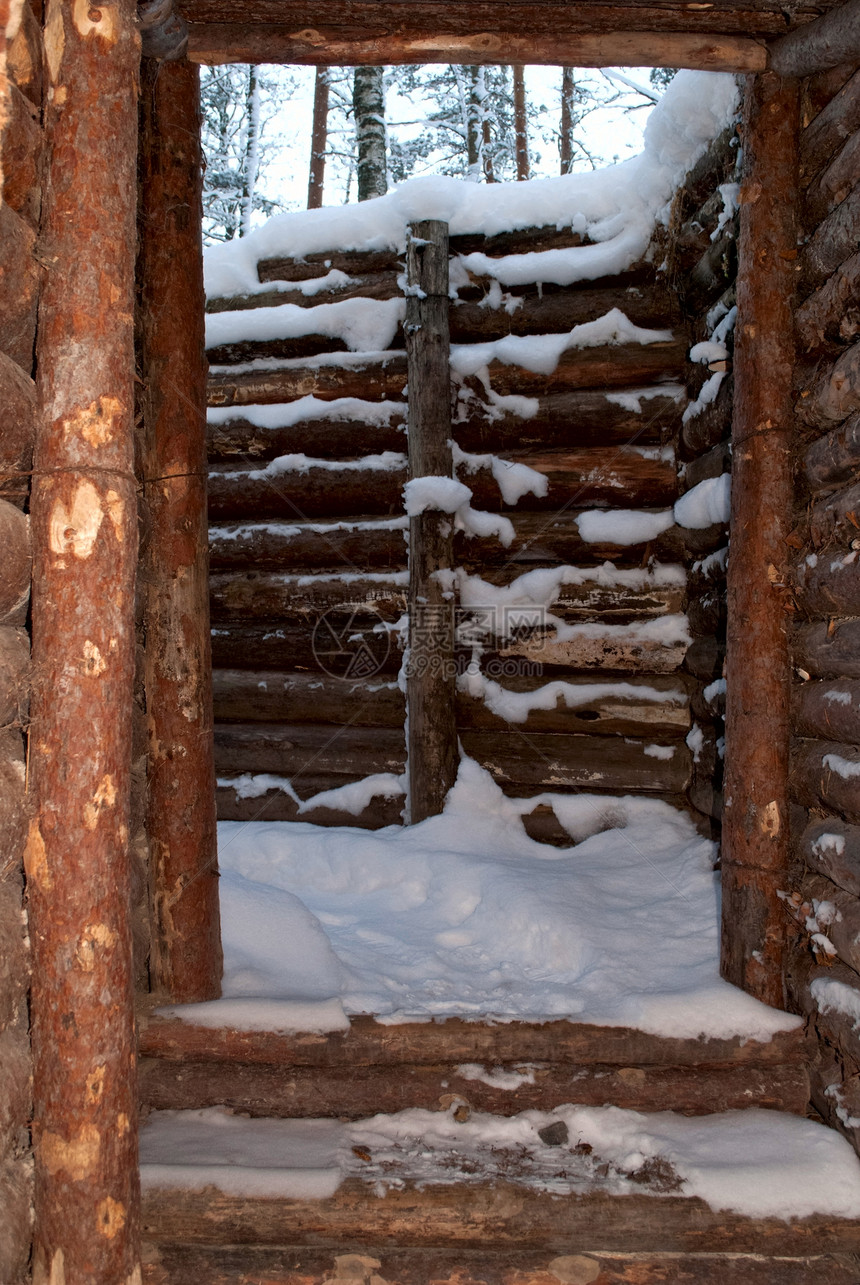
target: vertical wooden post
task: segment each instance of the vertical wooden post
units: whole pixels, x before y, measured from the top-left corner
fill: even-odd
[[[187,62],[143,62],[139,287],[145,447],[143,465],[150,528],[144,555],[147,713],[149,748],[147,827],[149,840],[152,917],[151,986],[179,1003],[214,998],[220,993],[221,957],[218,887],[208,574],[205,322],[202,257],[202,185],[198,68]]]
[[[33,1283],[86,1281],[88,1285],[132,1285],[140,1281],[137,1123],[128,847],[137,529],[133,449],[133,322],[139,42],[133,0],[88,7],[49,0],[45,25],[47,170],[40,258],[46,267],[37,338],[37,386],[40,404],[31,510],[34,554],[33,619],[34,684],[29,770],[32,813],[25,856],[33,959],[31,1006],[34,1067],[35,1232]]]
[[[731,534],[728,570],[728,617],[725,810],[723,830],[722,975],[767,1003],[780,1007],[784,1001],[782,968],[787,920],[777,894],[784,886],[788,855],[788,803],[790,666],[787,620],[780,590],[785,581],[793,496],[791,467],[794,261],[799,101],[797,84],[768,73],[747,80],[743,140],[746,174],[742,188],[735,371]]]
[[[530,177],[530,163],[529,156],[526,94],[523,65],[512,65],[513,96],[517,181],[527,181]]]
[[[315,79],[307,208],[321,208],[323,203],[330,89],[329,70],[328,66],[317,66]]]
[[[454,707],[455,684],[453,603],[434,573],[452,566],[453,526],[450,515],[434,510],[410,518],[409,573],[409,664],[407,676],[409,820],[412,824],[441,812],[446,795],[456,779],[458,757]],[[409,230],[407,253],[408,296],[405,328],[408,363],[408,462],[410,479],[428,476],[452,477],[453,468],[451,443],[448,293],[448,228],[444,222],[429,220],[416,223]]]

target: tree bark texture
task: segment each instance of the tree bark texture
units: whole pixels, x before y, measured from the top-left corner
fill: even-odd
[[[141,337],[144,381],[144,493],[151,521],[145,553],[146,698],[149,736],[148,813],[152,923],[151,984],[178,1003],[214,998],[220,993],[221,957],[218,891],[208,595],[206,400],[201,223],[202,180],[199,141],[199,72],[188,62],[145,63],[142,126],[142,180],[140,238]]]
[[[409,518],[409,646],[407,676],[408,819],[413,824],[442,811],[446,795],[456,780],[458,757],[454,707],[455,687],[453,604],[436,574],[454,565],[451,515],[430,510]],[[406,332],[409,369],[408,462],[410,479],[426,477],[445,478],[453,477],[448,309],[448,229],[445,223],[429,220],[412,224],[407,241],[407,275],[410,292],[407,298]]]
[[[530,176],[526,96],[523,65],[517,64],[512,67],[515,144],[517,181],[527,181]]]
[[[566,65],[562,70],[561,111],[559,144],[560,156],[560,171],[563,176],[573,171],[573,140],[575,89],[575,68]]]
[[[860,61],[860,0],[848,0],[812,22],[774,42],[769,49],[768,67],[779,76],[801,78],[847,63]]]
[[[323,65],[316,68],[314,96],[307,209],[320,208],[323,203],[324,181],[326,154],[329,101],[329,69]]]
[[[47,269],[40,307],[37,356],[40,409],[32,500],[34,685],[29,779],[33,811],[25,855],[33,955],[32,1016],[36,1177],[35,1285],[74,1280],[94,1285],[132,1285],[140,1279],[136,1091],[128,844],[137,531],[133,447],[133,336],[138,40],[131,0],[89,9],[50,0],[44,41],[50,78],[45,121],[49,158],[41,251]]]
[[[357,66],[355,70],[353,98],[358,154],[357,166],[358,184],[358,200],[362,201],[385,194],[387,190],[386,142],[385,119],[385,100],[383,78],[384,66]]]
[[[741,197],[740,268],[737,287],[739,322],[736,339],[731,550],[728,573],[728,605],[725,815],[723,831],[723,976],[777,1007],[783,1004],[783,952],[787,919],[775,892],[788,858],[789,653],[786,616],[778,587],[784,576],[792,498],[791,460],[793,333],[792,305],[795,244],[797,89],[772,74],[747,81],[743,143],[747,166]]]

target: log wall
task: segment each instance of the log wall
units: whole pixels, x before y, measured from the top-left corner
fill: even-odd
[[[26,738],[30,680],[30,646],[26,628],[30,583],[30,548],[28,506],[35,425],[33,358],[40,269],[32,253],[39,224],[44,150],[41,123],[41,32],[38,18],[27,2],[0,5],[0,48],[5,52],[5,74],[0,73],[0,388],[4,413],[0,435],[0,519],[5,555],[0,581],[0,924],[0,1210],[0,1280],[9,1285],[19,1285],[27,1279],[32,1237],[33,1178],[29,1129],[32,1112],[32,1086],[28,1020],[29,954],[23,895],[23,851],[26,834]]]
[[[718,187],[731,179],[736,152],[729,133],[690,176],[677,221],[686,248],[671,274],[642,263],[620,277],[563,288],[543,284],[502,291],[493,279],[463,273],[458,256],[479,249],[492,256],[576,244],[576,233],[539,228],[488,238],[452,237],[452,278],[462,283],[449,312],[452,345],[466,345],[504,336],[565,332],[618,306],[639,326],[666,329],[672,337],[659,342],[567,351],[551,377],[492,361],[488,373],[493,394],[534,397],[534,414],[492,405],[480,378],[452,380],[456,473],[473,491],[473,505],[513,522],[514,543],[457,534],[453,561],[471,578],[458,618],[456,715],[460,741],[510,795],[530,798],[545,791],[656,795],[691,810],[704,832],[714,833],[719,811],[719,692],[711,690],[721,675],[725,525],[668,528],[625,543],[622,511],[642,519],[668,512],[682,491],[725,470],[731,379],[698,417],[685,412],[714,372],[686,358],[692,342],[708,336],[731,307],[735,239]],[[259,264],[260,294],[208,300],[210,315],[232,314],[229,338],[210,345],[210,558],[219,816],[223,819],[295,819],[373,827],[400,821],[403,801],[392,782],[405,764],[399,622],[408,604],[402,492],[406,476],[406,361],[401,328],[383,357],[348,353],[309,318],[307,333],[291,339],[242,339],[242,314],[286,302],[313,307],[347,298],[394,299],[404,261],[395,254],[330,251],[301,260],[273,259]],[[547,617],[508,637],[496,626],[478,637],[475,622],[492,616],[495,597],[524,573],[579,568],[549,609],[557,622],[591,627],[565,639]],[[531,712],[523,723],[506,722],[463,679],[479,640],[481,673],[519,696],[553,682],[592,686],[587,698]],[[384,773],[392,796],[377,793],[356,817],[329,799],[300,811],[314,794]],[[488,458],[530,467],[545,479],[544,491],[505,503]],[[526,824],[537,838],[570,843],[548,806],[536,802]],[[681,619],[679,637],[633,638],[623,627],[653,625],[665,616]],[[348,274],[347,286],[304,295],[298,285],[335,269]],[[596,510],[610,522],[599,541],[584,539],[579,518]],[[294,408],[309,393],[318,400],[312,411]],[[694,326],[681,314],[679,292]]]
[[[796,934],[789,974],[790,997],[799,1011],[807,1013],[819,1037],[820,1057],[813,1074],[813,1103],[824,1118],[860,1148],[858,1097],[860,1050],[855,1032],[856,1006],[860,1001],[860,962],[854,940],[860,921],[860,766],[860,706],[856,680],[860,609],[857,587],[858,532],[857,485],[860,467],[860,198],[856,158],[860,144],[860,70],[841,68],[805,82],[800,143],[801,225],[796,322],[797,509],[791,537],[794,682],[792,702],[792,876],[785,894],[786,915]]]

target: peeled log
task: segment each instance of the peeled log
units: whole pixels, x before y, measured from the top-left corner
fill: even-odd
[[[851,342],[860,332],[860,251],[843,262],[825,284],[808,298],[796,314],[796,332],[799,346],[807,352]]]
[[[811,444],[806,450],[803,461],[806,480],[813,491],[831,487],[852,479],[860,466],[860,413],[852,416],[837,429],[832,430]]]
[[[30,520],[19,508],[4,500],[0,500],[0,546],[3,550],[3,559],[0,568],[0,625],[24,625],[26,618],[30,594],[31,566]]]
[[[860,620],[849,619],[840,621],[818,622],[801,626],[795,631],[793,642],[793,659],[795,666],[805,670],[815,677],[860,678]]]
[[[790,787],[793,799],[805,807],[837,812],[852,823],[860,823],[860,748],[833,741],[810,740],[798,742],[792,760]]]
[[[811,387],[803,392],[797,405],[799,417],[806,423],[826,429],[843,420],[860,408],[860,343],[855,343]]]
[[[860,826],[853,826],[839,817],[828,817],[823,820],[813,820],[806,827],[796,843],[797,853],[811,869],[831,880],[842,889],[860,898]],[[860,987],[860,979],[855,980]]]
[[[792,705],[792,725],[794,734],[803,737],[814,737],[848,743],[860,743],[860,680],[846,680],[836,681],[811,681],[797,685],[793,688]]]
[[[29,494],[30,486],[29,472],[31,468],[35,431],[36,399],[35,384],[19,364],[0,350],[0,404],[3,408],[3,431],[0,437],[0,496],[22,507]]]

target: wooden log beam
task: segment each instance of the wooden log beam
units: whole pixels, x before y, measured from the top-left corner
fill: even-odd
[[[802,132],[799,141],[799,172],[801,184],[806,184],[831,160],[833,155],[852,133],[860,128],[860,70],[846,82]]]
[[[406,609],[407,601],[406,575],[362,575],[353,573],[354,578],[346,579],[339,575],[312,577],[246,571],[242,573],[218,573],[211,576],[210,589],[213,619],[220,622],[234,619],[238,622],[260,619],[299,619],[310,627],[325,613],[339,613],[347,618],[362,612],[395,622]]]
[[[818,499],[811,508],[810,531],[815,547],[825,546],[818,563],[814,568],[808,568],[807,578],[822,588],[827,578],[831,576],[831,587],[838,596],[841,589],[851,595],[852,570],[856,559],[850,545],[860,529],[860,484],[855,483]],[[848,610],[835,612],[831,610],[828,614],[853,615],[854,611]]]
[[[212,645],[213,663],[220,668],[265,669],[279,670],[288,662],[297,669],[306,669],[312,672],[330,672],[334,665],[330,664],[328,670],[324,669],[315,651],[313,633],[306,620],[294,619],[256,624],[236,624],[216,625],[212,630]],[[350,638],[363,630],[365,640],[369,643],[379,640],[378,649],[371,652],[376,669],[375,673],[386,678],[398,672],[402,657],[398,647],[389,643],[388,636],[372,633],[380,618],[372,613],[353,617],[345,615],[335,622],[335,628],[351,629]],[[348,653],[342,667],[345,673],[350,657]]]
[[[801,252],[799,263],[799,276],[801,292],[808,294],[822,286],[841,264],[855,252],[860,238],[860,185],[857,185],[818,227]]]
[[[791,383],[794,354],[792,309],[796,190],[797,87],[769,73],[747,82],[744,116],[745,177],[742,193],[738,294],[739,319],[734,360],[736,397],[733,430],[732,545],[728,573],[728,604],[725,810],[723,828],[723,922],[721,971],[727,979],[777,1008],[784,1003],[782,968],[787,919],[775,892],[788,861],[789,650],[785,614],[772,571],[784,565],[792,499],[791,439],[793,420]]]
[[[856,342],[841,355],[833,365],[823,371],[811,385],[802,391],[801,398],[797,405],[800,418],[808,425],[828,430],[860,409],[860,342]]]
[[[133,464],[134,359],[133,340],[138,41],[132,0],[83,11],[52,0],[46,26],[51,84],[45,123],[50,161],[40,246],[49,265],[40,304],[37,356],[40,407],[31,510],[34,549],[33,630],[34,687],[29,767],[32,818],[25,855],[33,962],[31,1009],[34,1067],[34,1141],[36,1169],[34,1283],[86,1281],[93,1285],[132,1285],[140,1279],[137,1125],[128,836],[130,788],[137,513]]]
[[[837,681],[811,681],[794,686],[792,697],[792,723],[795,734],[801,737],[811,737],[847,743],[860,743],[860,681],[848,679]]]
[[[795,601],[800,610],[810,616],[845,617],[860,615],[860,567],[857,563],[857,551],[843,545],[825,550],[811,562],[805,558],[797,567],[795,573]],[[856,524],[845,522],[849,536],[857,529]],[[857,494],[858,488],[848,489],[855,492],[854,501],[860,509],[860,499]]]
[[[851,480],[860,466],[860,412],[853,415],[840,426],[814,441],[806,450],[803,459],[803,468],[806,480],[811,490],[817,491]]]
[[[243,524],[217,524],[210,527],[210,566],[216,572],[231,569],[245,571],[250,565],[260,571],[306,571],[405,570],[407,561],[405,536],[406,520],[407,519],[345,518],[342,522],[251,522]]]
[[[22,507],[29,495],[30,485],[29,472],[31,468],[36,422],[36,395],[33,381],[18,364],[4,353],[0,351],[0,402],[4,410],[4,428],[0,444],[0,497]]]
[[[803,200],[802,213],[805,227],[811,231],[817,226],[841,204],[856,185],[858,170],[860,166],[860,130],[850,135],[828,166],[813,181],[806,189]]]
[[[408,648],[406,666],[407,750],[408,791],[405,816],[411,825],[442,812],[447,794],[455,782],[459,757],[454,708],[455,686],[453,601],[438,574],[454,567],[452,522],[449,514],[430,507],[409,517]],[[451,479],[454,473],[451,443],[451,387],[450,374],[448,225],[435,219],[412,223],[407,236],[407,298],[405,327],[409,374],[408,455],[410,483],[424,478]]]
[[[192,23],[189,28],[189,59],[207,65],[267,62],[294,65],[384,65],[458,63],[477,65],[517,62],[535,65],[571,65],[593,67],[620,65],[663,66],[738,73],[761,73],[767,66],[767,48],[754,38],[713,33],[696,35],[681,31],[655,32],[651,30],[573,33],[561,27],[548,35],[476,30],[472,20],[468,34],[402,35],[385,32],[369,33],[360,29],[349,37],[334,28],[319,26],[297,30],[275,24]]]
[[[860,748],[839,742],[814,739],[796,742],[792,758],[790,785],[793,799],[805,807],[837,813],[853,824],[860,823]]]
[[[830,816],[823,819],[811,820],[796,840],[796,852],[813,871],[825,876],[838,886],[856,897],[860,897],[860,827],[852,825],[841,818]],[[856,985],[860,986],[860,979],[854,979]]]
[[[147,830],[150,848],[151,986],[177,1003],[218,997],[222,965],[219,917],[208,604],[206,437],[206,366],[203,353],[202,176],[199,136],[199,70],[189,63],[148,59],[143,68],[139,282],[144,424],[144,495],[151,523],[145,551],[145,672],[149,745]]]
[[[828,348],[835,349],[840,344],[853,342],[860,334],[860,251],[843,262],[829,280],[806,300],[796,315],[796,331],[799,348],[807,352]]]
[[[400,399],[407,384],[406,357],[401,353],[394,353],[380,361],[372,362],[362,355],[343,355],[338,365],[323,364],[236,372],[227,369],[210,373],[208,384],[208,404],[212,407],[242,406],[256,404],[279,404],[311,395],[323,400],[353,397],[369,400]]]
[[[853,678],[860,677],[860,620],[848,619],[817,622],[800,626],[794,633],[792,651],[795,665],[815,677]]]
[[[257,793],[255,789],[249,793],[246,781],[242,775],[233,785],[229,774],[225,774],[220,780],[216,795],[219,821],[265,821],[300,822],[326,827],[356,827],[362,829],[379,829],[392,825],[403,825],[403,795],[387,798],[383,795],[373,796],[357,816],[352,812],[336,806],[315,806],[302,811],[289,790],[272,786]],[[296,779],[296,793],[305,800],[322,792],[349,784],[353,778],[329,775],[303,775]]]
[[[386,1247],[359,1261],[384,1279],[397,1281],[401,1285],[425,1285],[428,1279],[441,1285],[457,1285],[462,1280],[479,1280],[489,1285],[540,1285],[558,1278],[556,1271],[588,1273],[603,1285],[662,1285],[673,1276],[687,1285],[721,1285],[730,1273],[747,1285],[855,1285],[856,1265],[852,1255],[825,1253],[799,1257],[689,1253],[620,1254],[589,1250],[571,1255],[558,1255],[555,1250],[523,1250],[509,1247],[502,1250],[402,1249]],[[293,1285],[298,1277],[304,1285],[327,1285],[340,1265],[337,1249],[288,1248],[245,1245],[213,1247],[172,1242],[147,1245],[144,1285],[241,1285],[246,1281],[264,1280],[267,1285]]]
[[[771,43],[768,48],[768,68],[779,76],[801,78],[850,62],[860,62],[860,0],[847,0],[813,21]]]

